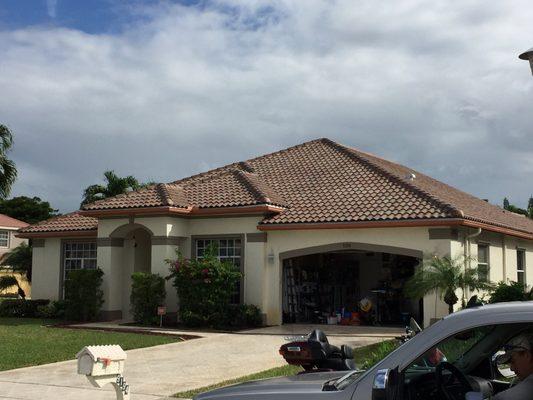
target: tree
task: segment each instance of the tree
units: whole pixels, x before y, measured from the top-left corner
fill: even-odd
[[[427,260],[420,268],[416,270],[412,278],[406,283],[405,290],[408,296],[416,298],[420,298],[430,293],[439,292],[448,306],[449,313],[453,313],[453,307],[459,299],[456,294],[457,289],[461,289],[463,306],[465,302],[466,289],[475,290],[488,290],[493,288],[493,284],[479,279],[477,274],[477,270],[467,267],[468,258],[460,256],[455,258],[435,256]]]
[[[28,223],[33,224],[50,218],[57,215],[57,210],[53,209],[48,202],[42,200],[38,197],[34,197],[32,198],[24,196],[21,196],[10,199],[0,200],[0,213],[1,213]]]
[[[81,206],[100,200],[126,193],[132,190],[137,190],[147,185],[143,184],[140,184],[136,178],[132,176],[122,177],[117,176],[113,170],[103,172],[106,183],[106,186],[98,184],[91,185],[84,190]]]
[[[504,198],[503,203],[503,207],[504,209],[517,214],[526,215],[524,216],[530,217],[530,213],[529,210],[527,210],[523,209],[511,204],[507,198]]]
[[[31,283],[32,259],[32,248],[25,243],[21,243],[20,245],[13,249],[4,256],[0,261],[0,269],[5,269],[9,266],[9,270],[14,272],[18,272],[26,276],[26,279]]]
[[[24,291],[21,287],[18,281],[15,276],[11,275],[6,275],[8,276],[0,276],[0,292],[9,288],[13,286],[17,286],[18,290],[18,295],[24,299],[26,295]]]
[[[13,137],[11,131],[7,126],[0,124],[0,199],[4,199],[9,195],[11,188],[17,177],[17,170],[14,162],[6,157],[13,144]]]

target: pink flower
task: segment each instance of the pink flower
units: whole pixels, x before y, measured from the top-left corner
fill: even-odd
[[[209,273],[209,269],[205,268],[203,269],[202,270],[202,274],[204,275],[208,275]]]

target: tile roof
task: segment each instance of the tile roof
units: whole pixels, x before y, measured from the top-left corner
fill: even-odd
[[[303,144],[245,161],[232,164],[166,184],[157,184],[144,189],[85,205],[84,210],[101,210],[166,206],[182,208],[193,207],[200,208],[234,207],[265,204],[283,207],[281,212],[269,214],[260,224],[264,226],[274,226],[282,224],[391,221],[457,218],[475,221],[533,234],[533,221],[500,208],[411,169],[364,152],[338,144],[328,139],[318,139]],[[67,225],[74,228],[77,218],[84,227],[95,226],[97,220],[74,213]],[[45,222],[40,229],[48,229]],[[38,225],[27,229],[39,229]]]
[[[77,211],[71,213],[55,217],[38,223],[19,230],[19,233],[30,233],[53,232],[76,231],[95,231],[97,228],[97,224],[98,220],[96,218],[84,216]]]
[[[26,227],[30,224],[27,223],[11,217],[4,214],[0,214],[0,225],[1,227],[14,228],[21,228]]]

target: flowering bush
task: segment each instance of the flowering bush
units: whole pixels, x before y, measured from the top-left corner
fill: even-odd
[[[182,322],[190,326],[203,326],[220,327],[225,326],[231,298],[242,275],[232,263],[220,261],[216,256],[217,250],[214,245],[210,245],[206,249],[202,259],[185,259],[179,251],[177,251],[177,258],[172,260],[166,260],[170,267],[170,274],[167,279],[173,279],[173,285],[177,291],[179,299],[179,315]]]

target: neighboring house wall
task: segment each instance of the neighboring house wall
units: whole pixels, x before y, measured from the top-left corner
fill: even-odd
[[[28,243],[28,239],[24,239],[15,237],[15,235],[17,230],[10,227],[0,227],[0,232],[7,232],[8,242],[7,246],[0,246],[0,258],[4,257],[8,253],[13,249],[17,247],[22,243]],[[24,291],[27,297],[30,298],[31,296],[31,285],[24,276],[18,273],[14,273],[8,270],[0,271],[0,276],[13,275],[16,277],[19,282],[19,284]],[[15,286],[4,291],[2,294],[17,294],[17,287]]]

